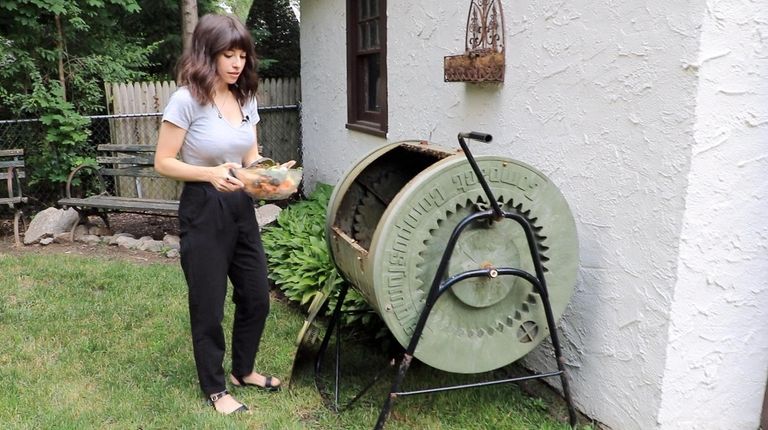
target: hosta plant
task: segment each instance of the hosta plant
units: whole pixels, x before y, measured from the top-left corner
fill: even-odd
[[[281,212],[275,225],[265,227],[262,233],[262,237],[269,265],[269,276],[288,299],[298,303],[306,308],[312,301],[326,286],[330,282],[332,291],[326,313],[330,314],[334,308],[343,280],[338,274],[329,254],[325,238],[326,213],[328,204],[333,188],[326,184],[319,184],[307,199],[291,204]],[[342,306],[344,325],[367,325],[380,326],[380,321],[357,290],[350,288]]]

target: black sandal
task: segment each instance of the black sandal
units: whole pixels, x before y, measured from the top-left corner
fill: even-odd
[[[269,392],[276,392],[281,390],[282,384],[276,385],[272,384],[273,376],[265,376],[265,385],[263,386],[256,384],[246,382],[242,377],[233,375],[232,373],[232,377],[238,382],[238,385],[233,384],[234,386],[239,387],[252,387]]]
[[[215,402],[224,397],[225,396],[231,394],[227,391],[229,390],[225,390],[220,392],[211,394],[206,402],[215,409]],[[228,413],[224,413],[224,415],[228,415],[236,413],[248,412],[249,408],[242,403],[240,407]],[[219,412],[218,410],[215,411]]]

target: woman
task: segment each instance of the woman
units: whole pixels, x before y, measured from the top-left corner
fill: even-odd
[[[179,89],[172,95],[165,110],[160,128],[154,164],[159,174],[185,182],[180,201],[179,216],[181,235],[181,263],[187,283],[194,357],[201,389],[217,411],[225,414],[247,411],[247,407],[231,396],[226,388],[226,379],[222,365],[226,347],[222,323],[228,277],[232,281],[235,309],[232,336],[232,370],[228,377],[232,386],[255,387],[273,391],[279,389],[281,381],[252,371],[269,308],[269,291],[264,252],[254,211],[253,200],[243,190],[243,182],[230,175],[231,169],[251,164],[260,158],[255,128],[259,118],[255,96],[257,87],[256,60],[251,36],[236,17],[220,15],[204,15],[194,30],[190,47],[181,58],[178,79]]]

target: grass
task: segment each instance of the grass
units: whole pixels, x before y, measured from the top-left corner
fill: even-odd
[[[68,255],[0,254],[0,419],[3,428],[16,429],[166,429],[170,428],[189,429],[372,429],[391,378],[353,406],[338,415],[324,406],[307,365],[295,376],[291,389],[273,394],[249,390],[234,391],[240,400],[252,407],[253,415],[222,417],[203,403],[196,379],[189,338],[185,283],[179,266],[166,264],[145,264]],[[514,384],[405,398],[396,401],[386,429],[564,429],[568,426],[547,413],[548,405],[540,399],[526,396]],[[258,370],[287,378],[295,349],[294,340],[305,317],[293,307],[274,300],[257,361]],[[345,371],[358,376],[345,379],[351,389],[370,378],[385,360],[376,347],[359,345],[345,352]],[[406,379],[417,384],[440,383],[465,376],[443,373],[424,366],[415,366]],[[228,303],[225,325],[231,327],[232,306]]]

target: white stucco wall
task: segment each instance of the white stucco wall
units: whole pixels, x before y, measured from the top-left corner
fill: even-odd
[[[507,71],[503,86],[443,82],[443,56],[462,53],[468,2],[388,0],[388,38],[389,132],[387,140],[346,129],[345,1],[341,0],[307,0],[301,1],[303,125],[305,176],[310,186],[317,181],[334,184],[355,160],[381,144],[404,139],[423,139],[454,148],[458,131],[476,130],[491,133],[495,141],[489,146],[474,145],[476,152],[504,155],[523,161],[544,172],[558,185],[569,202],[577,224],[580,243],[581,267],[574,297],[560,324],[575,400],[582,411],[615,429],[650,429],[698,413],[698,407],[670,403],[676,394],[664,384],[686,372],[690,363],[667,362],[668,354],[680,354],[688,337],[699,336],[682,313],[679,318],[671,312],[689,312],[691,305],[678,289],[684,283],[693,295],[701,277],[699,264],[709,265],[728,252],[739,253],[754,245],[749,237],[718,248],[720,253],[700,262],[701,243],[680,240],[684,224],[686,239],[696,236],[707,201],[695,201],[689,182],[705,191],[713,151],[703,150],[721,137],[702,135],[706,113],[695,105],[700,98],[698,65],[705,0],[689,1],[546,0],[503,3],[506,21]],[[724,188],[739,179],[737,172],[764,167],[765,161],[756,154],[728,154],[734,173],[715,185]],[[545,346],[525,359],[527,364],[539,368],[552,366]],[[752,144],[765,126],[764,111],[753,110]],[[762,193],[754,189],[741,196],[756,206],[745,216],[754,218]],[[759,263],[754,255],[727,267],[737,275],[740,267]],[[665,402],[677,415],[659,419],[663,393]],[[736,101],[716,92],[708,100],[715,110],[721,98]],[[750,289],[759,290],[757,281],[754,277]],[[732,151],[722,145],[714,152]],[[668,349],[668,335],[675,341]],[[745,186],[756,183],[754,175]]]
[[[659,422],[663,428],[696,429],[757,429],[768,370],[768,235],[768,52],[768,4],[736,0],[711,1],[707,2],[698,60],[690,66],[698,68],[700,77],[696,113],[695,136],[678,267],[678,277],[673,304],[661,410]],[[692,406],[696,408],[696,416],[690,414]]]

